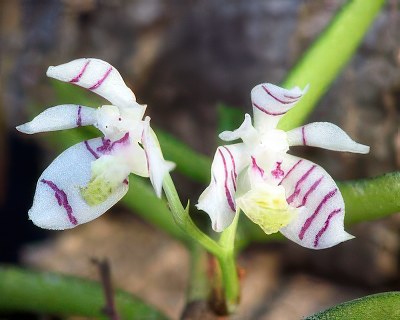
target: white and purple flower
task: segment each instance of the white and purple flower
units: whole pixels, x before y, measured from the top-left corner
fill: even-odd
[[[286,237],[304,247],[315,249],[327,248],[354,237],[344,231],[344,220],[345,208],[343,199],[337,185],[325,170],[310,161],[287,154],[290,146],[304,145],[324,148],[329,150],[362,153],[369,153],[369,147],[355,142],[343,131],[333,123],[321,122],[312,123],[286,132],[275,128],[281,117],[295,105],[307,91],[307,87],[303,90],[297,87],[287,90],[271,84],[260,84],[253,88],[251,95],[254,118],[254,127],[250,115],[246,114],[243,124],[237,130],[221,132],[220,138],[225,141],[234,141],[240,139],[244,142],[218,147],[213,162],[211,172],[211,182],[200,197],[197,206],[211,217],[213,230],[220,232],[229,226],[240,209],[252,220],[259,225],[268,235],[279,231]]]
[[[132,91],[127,87],[118,71],[106,62],[95,58],[88,59],[84,58],[54,67],[48,67],[47,76],[77,85],[94,92],[108,100],[112,105],[104,105],[97,109],[78,105],[61,105],[49,108],[27,123],[16,127],[19,131],[29,134],[66,129],[90,125],[97,127],[105,136],[76,144],[65,151],[55,159],[39,178],[32,207],[29,211],[29,217],[37,226],[48,229],[68,229],[97,218],[122,198],[128,190],[130,172],[143,177],[149,177],[157,195],[161,196],[164,175],[174,168],[174,164],[164,160],[158,141],[150,125],[150,117],[143,118],[146,106],[138,104]]]

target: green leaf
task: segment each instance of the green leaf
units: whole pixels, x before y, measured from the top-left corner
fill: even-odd
[[[224,131],[227,130],[232,131],[236,129],[241,125],[244,120],[244,112],[238,108],[228,106],[222,103],[221,103],[217,105],[218,123],[218,128],[217,132],[219,133]]]
[[[145,220],[158,227],[170,235],[188,245],[190,245],[192,240],[181,230],[175,222],[166,202],[163,200],[156,197],[153,189],[148,182],[144,181],[144,179],[130,174],[130,184],[131,186],[127,194],[122,201],[126,205]]]
[[[210,158],[203,155],[195,151],[185,144],[170,134],[156,129],[155,131],[162,149],[163,153],[165,159],[175,162],[177,171],[197,182],[204,184],[208,184],[210,179],[210,174],[211,162]]]
[[[308,92],[295,107],[286,114],[281,120],[278,125],[279,128],[286,131],[302,125],[317,103],[327,90],[353,55],[376,16],[385,2],[385,0],[374,0],[370,1],[360,0],[349,0],[335,16],[331,23],[306,52],[289,74],[283,84],[287,88],[299,85],[302,89],[305,85],[310,84],[310,88]]]
[[[337,305],[331,308],[308,317],[304,320],[379,320],[395,320],[400,319],[400,292],[387,292],[378,294],[372,295],[357,299]]]
[[[339,182],[338,185],[344,199],[346,206],[346,214],[345,219],[346,223],[352,224],[363,221],[379,219],[400,211],[400,171],[388,173],[378,177],[353,181]]]
[[[96,282],[69,276],[63,276],[51,273],[42,273],[24,270],[19,268],[0,266],[0,311],[12,311],[31,312],[45,314],[70,315],[78,316],[93,317],[104,320],[108,319],[101,310],[105,307],[105,300],[102,286]],[[146,304],[139,299],[124,291],[118,290],[115,296],[116,309],[120,316],[121,320],[143,319],[152,320],[162,320],[168,318],[154,308]]]

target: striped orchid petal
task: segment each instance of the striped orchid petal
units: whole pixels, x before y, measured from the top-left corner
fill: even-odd
[[[280,230],[283,235],[302,246],[313,249],[321,249],[330,247],[354,237],[344,231],[344,218],[345,208],[342,196],[335,182],[325,170],[310,161],[289,155],[285,155],[281,165],[284,175],[278,185],[285,187],[287,203],[291,206],[299,209],[298,215],[286,226]]]
[[[255,128],[261,131],[267,129],[271,129],[275,128],[280,118],[296,104],[308,90],[308,85],[302,91],[298,86],[291,89],[285,89],[269,83],[264,83],[254,87],[251,92],[251,98],[253,109]]]
[[[218,148],[214,157],[211,169],[211,180],[210,184],[201,195],[197,204],[197,208],[206,212],[210,217],[212,224],[213,231],[221,232],[232,223],[236,212],[235,194],[237,190],[238,176],[245,164],[246,158],[246,154],[243,144],[233,144],[235,145],[223,146]]]
[[[349,152],[365,154],[369,152],[370,147],[355,142],[341,129],[337,126],[331,123],[325,122],[315,122],[292,130],[287,133],[289,145],[292,146],[304,145],[323,148],[328,150]]]
[[[115,68],[108,63],[99,59],[91,58],[81,58],[61,65],[48,67],[47,76],[77,85],[94,92],[103,97],[118,107],[127,107],[144,108],[138,104],[137,104],[135,96],[131,90],[127,87],[120,74]]]
[[[147,160],[147,167],[151,182],[156,193],[158,197],[161,197],[163,180],[166,173],[174,169],[175,164],[169,161],[164,160],[161,149],[155,134],[150,127],[150,117],[146,117],[144,121],[144,127],[142,137],[142,143]]]
[[[42,112],[31,121],[15,128],[19,131],[28,134],[32,134],[42,132],[61,130],[83,126],[92,125],[96,123],[96,109],[78,105],[66,104],[49,108]]]
[[[112,176],[120,175],[121,179],[114,191],[110,194],[105,195],[106,199],[96,205],[89,205],[86,200],[82,197],[82,189],[86,187],[91,180],[92,172],[92,164],[103,155],[104,139],[97,138],[74,145],[65,151],[55,159],[39,178],[37,185],[32,208],[29,211],[29,217],[37,226],[48,229],[60,230],[72,228],[80,224],[88,222],[96,218],[102,214],[122,198],[126,194],[128,187],[127,172],[109,172]]]

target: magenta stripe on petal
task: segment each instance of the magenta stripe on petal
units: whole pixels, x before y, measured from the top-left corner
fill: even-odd
[[[225,178],[224,184],[225,192],[226,197],[228,204],[232,211],[236,212],[236,210],[235,205],[228,187],[228,172],[227,167],[226,160],[220,148],[218,151],[222,159],[224,168]]]
[[[325,233],[329,226],[331,219],[336,215],[342,211],[343,210],[339,208],[332,211],[327,218],[323,226],[316,235],[315,238],[314,243],[314,247],[317,247],[319,243],[319,241],[323,234]]]
[[[225,146],[222,147],[229,153],[231,160],[233,168],[233,170],[235,178],[237,177],[236,167],[235,160],[230,150]]]
[[[104,153],[108,153],[112,151],[116,145],[120,144],[124,144],[129,141],[129,132],[126,132],[124,136],[118,140],[111,142],[111,140],[109,139],[102,138],[102,145],[97,148],[96,150],[99,152]]]
[[[76,83],[79,82],[80,79],[86,70],[91,60],[88,60],[84,65],[80,72],[79,71],[78,75],[73,78],[73,79],[68,82],[72,83]]]
[[[279,98],[272,94],[268,88],[266,86],[262,85],[262,87],[267,94],[269,95],[278,102],[284,104],[290,104],[296,102],[296,100],[287,101],[279,99]],[[291,99],[293,99],[292,97]]]
[[[256,161],[255,157],[251,156],[252,164],[252,168],[258,171],[261,177],[265,176],[264,175],[264,170],[260,167],[258,165]]]
[[[301,159],[296,162],[282,179],[279,183],[278,185],[281,185],[282,183],[291,173],[302,161]]]
[[[82,124],[82,120],[81,111],[82,107],[79,104],[77,115],[77,119],[76,124],[79,128]]]
[[[223,146],[223,148],[227,151],[230,156],[231,162],[232,162],[233,172],[231,172],[231,176],[232,182],[235,190],[236,192],[236,182],[237,176],[236,165],[235,160],[231,152],[227,147]]]
[[[299,234],[300,241],[301,240],[305,237],[304,236],[305,232],[307,231],[313,221],[320,211],[323,206],[337,193],[338,189],[336,188],[327,194],[326,194],[315,210],[313,214],[306,220]]]
[[[89,141],[84,141],[85,146],[90,153],[97,159],[99,158],[99,156],[91,147],[88,142]]]
[[[271,116],[276,116],[283,115],[288,111],[280,112],[276,113],[268,111],[264,108],[253,102],[254,103],[252,103],[254,107],[255,107],[259,110]]]
[[[287,199],[287,201],[290,205],[291,204],[296,196],[298,196],[301,191],[300,184],[304,182],[311,173],[316,167],[316,165],[313,165],[296,183],[294,191]]]
[[[94,90],[100,87],[101,85],[106,79],[109,75],[113,69],[111,66],[106,72],[101,79],[100,79],[92,86],[87,89],[92,90]]]
[[[321,177],[316,181],[315,181],[308,191],[305,194],[302,200],[302,203],[298,206],[296,207],[298,208],[305,205],[307,201],[309,195],[317,188],[321,181],[322,181],[323,177]]]
[[[73,215],[73,211],[68,201],[68,198],[66,194],[63,190],[59,189],[55,183],[49,180],[43,179],[39,180],[45,184],[49,186],[55,193],[54,195],[59,205],[65,209],[69,220],[73,225],[77,225],[78,223],[77,218]]]
[[[307,145],[306,141],[305,132],[305,127],[303,126],[301,130],[302,132],[302,139],[303,145]]]

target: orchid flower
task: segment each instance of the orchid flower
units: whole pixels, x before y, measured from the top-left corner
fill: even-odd
[[[132,91],[127,87],[118,71],[105,61],[91,58],[74,60],[68,63],[48,68],[47,76],[77,85],[94,92],[108,100],[111,104],[102,106],[97,109],[79,105],[66,104],[49,108],[27,123],[16,127],[19,131],[29,134],[93,125],[101,131],[104,136],[79,143],[71,147],[58,156],[42,174],[38,180],[32,208],[29,211],[29,217],[37,226],[48,229],[68,229],[97,218],[117,202],[127,193],[130,173],[145,177],[149,177],[157,195],[161,197],[163,176],[174,168],[173,163],[164,160],[158,141],[150,125],[150,117],[143,118],[146,106],[138,104]]]
[[[197,207],[210,215],[213,230],[220,232],[229,226],[240,209],[251,220],[260,226],[267,235],[280,231],[284,236],[302,246],[314,249],[327,248],[354,237],[344,231],[345,205],[341,194],[335,182],[324,169],[310,161],[287,154],[289,147],[300,145],[318,147],[336,151],[344,151],[358,153],[369,153],[369,147],[355,142],[343,131],[334,124],[325,122],[316,122],[285,132],[276,128],[277,124],[281,117],[297,103],[307,91],[308,87],[302,90],[297,87],[287,90],[271,84],[260,84],[253,88],[251,92],[254,120],[254,127],[250,115],[246,114],[242,125],[236,130],[223,132],[218,136],[225,141],[243,140],[242,142],[218,147],[211,167],[211,183],[200,196]]]

